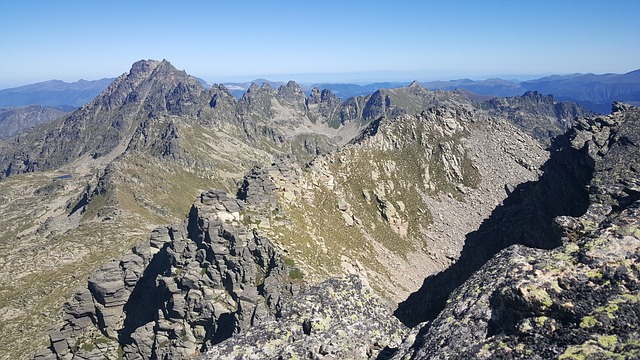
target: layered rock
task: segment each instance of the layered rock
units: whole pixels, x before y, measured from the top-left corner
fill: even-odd
[[[285,300],[298,293],[304,285],[300,271],[288,262],[267,238],[244,224],[245,212],[250,210],[254,220],[271,213],[276,207],[272,192],[273,186],[265,172],[256,169],[246,177],[239,192],[240,198],[228,196],[224,191],[214,190],[203,193],[192,208],[188,218],[182,223],[152,231],[148,246],[135,248],[133,252],[103,266],[89,277],[87,288],[79,290],[71,301],[65,305],[64,325],[62,329],[50,333],[51,352],[41,351],[35,357],[45,359],[54,354],[60,358],[98,358],[115,355],[119,350],[125,358],[186,358],[240,331],[274,318],[280,311]]]
[[[64,305],[63,326],[60,330],[50,331],[49,336],[51,345],[50,349],[45,349],[35,354],[34,359],[60,358],[65,359],[79,358],[88,359],[102,359],[104,355],[117,353],[119,345],[116,341],[125,321],[124,307],[150,261],[151,255],[149,246],[142,246],[133,249],[131,254],[126,255],[116,261],[109,262],[98,269],[89,278],[87,288],[78,289],[72,299]]]

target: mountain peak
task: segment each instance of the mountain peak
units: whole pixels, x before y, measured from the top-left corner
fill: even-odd
[[[141,74],[148,73],[154,70],[159,66],[161,62],[156,60],[154,60],[148,59],[150,60],[142,60],[135,62],[132,66],[130,71],[130,75],[136,75]],[[162,60],[165,61],[167,60]]]
[[[285,86],[288,87],[292,87],[296,88],[295,87],[299,88],[299,86],[295,81],[291,80],[290,81],[289,80]]]
[[[286,85],[280,86],[277,90],[279,94],[294,94],[298,95],[302,94],[304,98],[304,94],[300,86],[294,81],[289,81]]]
[[[130,79],[146,79],[156,75],[157,78],[174,83],[182,81],[186,82],[190,82],[189,78],[191,78],[185,71],[181,71],[175,68],[169,61],[165,60],[160,61],[156,60],[140,60],[133,64],[128,77]],[[197,82],[195,78],[192,79]]]
[[[246,92],[249,93],[255,92],[259,89],[258,85],[254,82],[253,81],[249,87]]]

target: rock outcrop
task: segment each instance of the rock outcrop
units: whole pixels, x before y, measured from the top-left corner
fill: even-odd
[[[331,279],[306,289],[282,307],[275,320],[267,321],[257,326],[252,327],[213,347],[203,355],[201,359],[291,359],[300,358],[323,359],[382,359],[398,346],[408,330],[397,319],[390,315],[389,310],[373,292],[359,277],[353,275],[343,279]]]
[[[103,359],[105,354],[117,354],[119,346],[114,340],[118,338],[118,332],[123,326],[125,318],[124,308],[135,286],[142,276],[151,258],[151,248],[147,245],[132,249],[132,253],[124,256],[116,261],[109,262],[98,269],[89,278],[87,288],[79,289],[70,301],[64,305],[63,326],[60,330],[54,330],[49,333],[51,345],[50,349],[44,349],[35,354],[34,359],[70,359],[74,358],[93,359]]]
[[[256,219],[260,213],[270,213],[275,207],[270,180],[263,171],[256,169],[248,175],[239,191],[239,198],[227,195],[224,191],[214,190],[203,193],[185,221],[167,228],[159,228],[153,231],[148,245],[134,248],[133,252],[103,266],[89,277],[87,288],[79,290],[71,301],[65,305],[64,325],[61,329],[50,333],[51,352],[41,351],[34,357],[38,359],[50,358],[54,354],[60,358],[101,358],[119,353],[126,358],[186,358],[238,332],[275,318],[280,312],[284,301],[296,294],[304,287],[300,270],[296,268],[276,249],[271,241],[244,223],[246,211],[251,211]]]
[[[531,135],[545,145],[549,145],[552,138],[559,135],[563,134],[575,124],[577,119],[589,116],[594,116],[594,113],[573,102],[562,102],[557,100],[551,95],[543,95],[535,91],[527,91],[521,96],[517,96],[501,98],[496,97],[490,100],[479,103],[479,107],[489,111],[491,113],[506,117],[513,123]]]
[[[533,359],[634,358],[640,354],[638,319],[640,315],[639,289],[640,257],[640,180],[639,175],[640,109],[621,104],[614,104],[614,113],[606,117],[597,117],[580,120],[568,134],[556,140],[558,147],[556,151],[576,151],[585,161],[573,163],[574,167],[585,167],[594,173],[587,187],[588,205],[580,215],[557,217],[554,222],[558,247],[548,250],[534,249],[516,245],[502,250],[450,295],[442,311],[416,327],[393,359],[408,359],[529,358]]]

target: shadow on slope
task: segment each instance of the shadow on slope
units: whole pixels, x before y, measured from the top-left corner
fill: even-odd
[[[444,271],[426,278],[421,288],[409,296],[404,302],[400,303],[394,314],[407,326],[412,327],[422,322],[433,319],[442,311],[451,292],[462,284],[494,255],[510,245],[517,244],[539,248],[550,249],[561,245],[560,234],[553,222],[554,217],[564,215],[579,216],[585,213],[589,204],[589,199],[586,187],[592,179],[595,163],[587,153],[585,147],[581,150],[576,150],[570,146],[566,134],[555,138],[550,148],[551,154],[550,159],[541,167],[544,172],[538,181],[524,183],[515,188],[500,206],[495,208],[489,218],[485,219],[477,231],[467,234],[464,247],[457,262]]]

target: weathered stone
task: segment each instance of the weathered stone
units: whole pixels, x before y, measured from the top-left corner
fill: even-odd
[[[315,353],[317,356],[331,355],[337,358],[375,358],[385,346],[394,347],[398,345],[407,330],[399,321],[391,316],[371,290],[363,286],[358,277],[354,276],[345,279],[331,279],[310,288],[300,294],[290,302],[283,305],[280,317],[275,321],[267,321],[252,327],[218,345],[213,346],[204,356],[208,359],[271,358],[303,358]],[[369,343],[379,343],[377,348],[370,347]]]
[[[346,201],[345,199],[339,199],[338,202],[337,206],[339,210],[345,212],[349,210],[350,206]]]
[[[354,224],[354,219],[352,215],[345,213],[343,213],[341,214],[346,226],[353,226]]]
[[[149,243],[152,248],[156,249],[160,249],[167,243],[171,241],[167,227],[160,227],[153,230],[150,236]]]
[[[93,299],[91,293],[88,289],[84,288],[77,291],[72,300],[68,302],[64,305],[64,309],[66,313],[71,315],[74,317],[78,317],[87,316],[95,313],[95,308],[93,303]]]
[[[95,299],[100,303],[108,307],[113,306],[121,306],[125,304],[128,298],[129,293],[126,289],[123,277],[123,273],[117,262],[113,261],[103,266],[96,272],[91,275],[89,279],[89,287]]]

